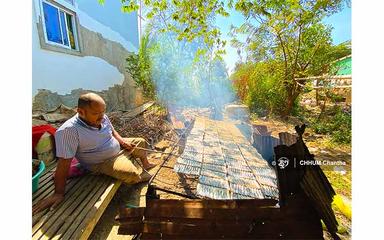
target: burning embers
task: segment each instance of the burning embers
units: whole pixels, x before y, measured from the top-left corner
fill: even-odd
[[[173,169],[179,173],[198,176],[197,193],[200,196],[215,199],[234,199],[271,198],[278,199],[278,194],[277,181],[275,172],[252,146],[236,127],[235,125],[229,122],[216,121],[205,118],[197,117],[195,120],[194,125],[187,138],[183,154],[178,159]]]

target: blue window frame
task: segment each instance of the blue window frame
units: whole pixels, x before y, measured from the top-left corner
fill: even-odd
[[[43,12],[44,16],[44,23],[46,38],[47,42],[55,45],[59,45],[66,48],[77,50],[78,48],[77,44],[77,40],[73,15],[64,10],[59,7],[52,4],[50,2],[42,1]]]

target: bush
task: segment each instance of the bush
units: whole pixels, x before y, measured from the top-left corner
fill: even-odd
[[[142,87],[144,96],[150,99],[156,99],[155,90],[155,85],[151,76],[152,65],[149,54],[151,50],[148,41],[148,35],[144,35],[140,41],[140,46],[138,54],[133,53],[128,56],[126,60],[126,69],[131,75],[133,79],[138,87]]]
[[[251,112],[257,113],[259,115],[275,115],[281,114],[286,103],[286,94],[283,83],[283,77],[281,65],[278,62],[272,61],[262,62],[250,64],[245,64],[238,66],[235,73],[231,77],[234,83],[235,88],[242,101],[249,106]]]
[[[344,143],[348,144],[351,143],[352,133],[351,129],[352,125],[351,119],[351,113],[343,110],[338,107],[335,112],[327,115],[327,117],[322,118],[312,123],[312,127],[316,133],[321,134],[329,134],[331,137],[333,142],[338,143]]]

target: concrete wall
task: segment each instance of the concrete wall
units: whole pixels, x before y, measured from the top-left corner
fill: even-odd
[[[135,88],[135,84],[129,73],[125,70],[125,59],[131,53],[137,51],[137,47],[138,42],[133,43],[127,40],[129,31],[123,32],[117,32],[126,24],[127,26],[134,23],[126,23],[130,18],[120,14],[119,9],[109,8],[104,10],[111,11],[106,15],[111,17],[117,10],[115,18],[112,22],[108,22],[109,26],[102,24],[87,14],[84,10],[91,3],[98,5],[97,1],[79,1],[83,9],[81,10],[75,6],[74,10],[77,16],[80,50],[78,53],[71,50],[55,48],[45,42],[40,7],[40,0],[33,0],[34,5],[32,19],[32,89],[34,97],[33,104],[33,110],[47,110],[60,103],[65,103],[71,107],[76,104],[78,93],[87,90],[101,93],[106,97],[110,96],[107,100],[109,110],[122,110],[132,108],[142,103],[141,91]],[[65,96],[60,99],[67,99],[63,101],[56,101],[58,98],[50,95],[50,93],[60,96]],[[137,35],[137,27],[132,30],[132,36]],[[96,13],[92,8],[88,11],[95,15],[104,13]],[[121,23],[114,26],[115,21]],[[135,18],[134,24],[137,24],[137,18]],[[51,102],[52,98],[56,100]],[[83,2],[88,3],[83,5]]]
[[[123,13],[121,10],[121,4],[120,0],[105,0],[103,5],[97,3],[97,0],[77,0],[78,8],[92,18],[104,25],[111,28],[113,31],[117,32],[128,41],[135,47],[138,48],[139,46],[138,23],[137,12],[127,13]]]

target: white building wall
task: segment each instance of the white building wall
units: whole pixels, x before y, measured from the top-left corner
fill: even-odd
[[[38,89],[47,89],[60,94],[66,94],[71,92],[71,90],[80,88],[98,91],[105,90],[116,84],[121,84],[124,80],[124,75],[118,71],[118,69],[101,58],[90,56],[79,56],[42,49],[40,45],[36,22],[38,21],[40,13],[40,0],[34,0],[34,5],[32,19],[32,67],[33,71],[32,76],[33,81],[32,86],[33,95],[37,94]],[[126,40],[118,33],[98,22],[77,8],[76,10],[80,24],[90,30],[101,33],[103,37],[109,40],[114,41],[119,43],[130,52],[136,52],[137,48],[133,46],[130,42]],[[98,4],[96,0],[94,4]]]

